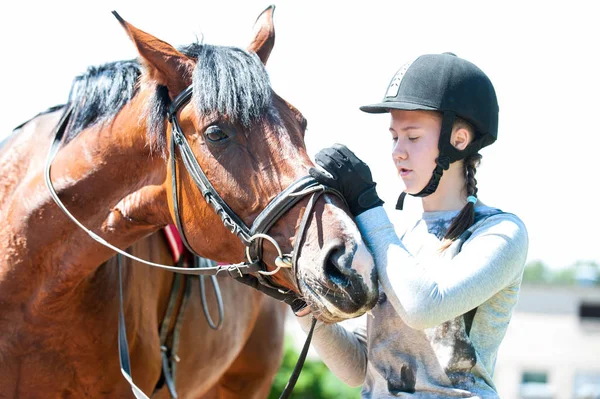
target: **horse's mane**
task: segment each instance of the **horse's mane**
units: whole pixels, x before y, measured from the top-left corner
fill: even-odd
[[[85,73],[74,78],[68,100],[74,111],[70,122],[66,140],[69,141],[84,129],[111,119],[118,111],[134,97],[138,89],[137,83],[142,71],[140,63],[136,60],[127,60],[108,63],[100,66],[90,66]]]
[[[193,74],[194,95],[193,100],[199,112],[203,114],[215,113],[226,116],[232,121],[246,126],[264,115],[273,115],[271,107],[272,93],[268,76],[259,58],[255,55],[238,48],[208,45],[195,43],[178,49],[185,55],[196,60],[197,65]],[[86,128],[112,119],[117,112],[135,96],[139,89],[139,81],[143,68],[138,60],[128,60],[108,63],[100,66],[89,67],[86,72],[74,79],[69,96],[69,102],[74,108],[74,114],[70,123],[66,140],[71,140]],[[163,149],[166,143],[165,120],[168,108],[171,102],[166,87],[158,85],[147,106],[145,116],[148,126],[149,140],[157,150]]]

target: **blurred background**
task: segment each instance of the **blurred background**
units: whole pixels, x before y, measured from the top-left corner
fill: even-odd
[[[477,64],[494,82],[500,105],[499,141],[482,151],[483,161],[477,175],[480,198],[486,203],[518,215],[528,227],[530,242],[528,261],[521,298],[499,354],[495,378],[503,398],[600,398],[600,326],[599,245],[596,176],[600,139],[597,118],[600,101],[600,58],[597,54],[600,25],[592,1],[517,2],[445,1],[395,1],[352,2],[283,1],[275,3],[276,44],[267,67],[275,91],[302,111],[309,122],[306,140],[309,156],[338,141],[346,144],[371,166],[380,193],[391,213],[402,185],[390,160],[389,116],[362,114],[357,107],[380,100],[392,76],[403,63],[421,54],[450,51]],[[1,74],[4,80],[0,104],[0,139],[10,134],[13,128],[46,108],[66,101],[72,79],[90,65],[136,57],[135,49],[110,11],[117,10],[129,22],[176,46],[200,40],[206,43],[246,47],[250,41],[254,20],[269,3],[264,1],[109,1],[93,3],[59,0],[52,2],[33,1],[7,2],[0,6]],[[294,396],[300,398],[353,397],[358,391],[345,389],[312,355],[314,364],[307,366]],[[302,337],[292,320],[282,376]],[[405,212],[420,212],[419,202],[408,198]]]

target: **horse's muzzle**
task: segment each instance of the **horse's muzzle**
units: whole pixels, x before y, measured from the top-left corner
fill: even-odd
[[[337,321],[360,316],[373,307],[376,303],[378,296],[378,289],[377,278],[372,258],[362,243],[358,244],[353,240],[344,241],[338,240],[332,240],[322,248],[321,269],[313,270],[314,275],[305,275],[303,279],[306,299],[313,307],[317,307],[324,321]]]

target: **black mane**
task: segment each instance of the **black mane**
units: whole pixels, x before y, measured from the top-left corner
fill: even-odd
[[[68,141],[75,137],[78,133],[86,128],[110,120],[126,104],[134,97],[138,90],[137,82],[142,72],[140,63],[135,60],[127,60],[108,63],[101,66],[92,66],[83,74],[74,79],[69,96],[69,102],[74,108],[74,112],[71,118],[69,129],[66,139]]]

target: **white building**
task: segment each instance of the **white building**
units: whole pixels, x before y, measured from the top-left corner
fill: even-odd
[[[561,287],[542,285],[523,285],[518,303],[505,338],[500,348],[494,378],[501,397],[511,399],[525,398],[529,399],[538,398],[569,399],[600,398],[600,287],[589,287],[575,286]]]

